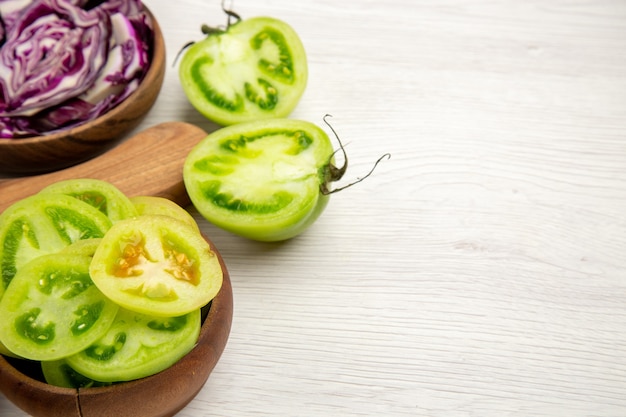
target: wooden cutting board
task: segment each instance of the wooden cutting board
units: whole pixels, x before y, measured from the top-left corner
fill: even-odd
[[[185,207],[190,202],[183,183],[182,170],[185,158],[194,146],[208,134],[199,127],[183,122],[167,122],[149,128],[140,132],[113,149],[89,161],[60,171],[34,176],[6,179],[0,179],[0,212],[4,211],[8,206],[21,199],[36,193],[46,186],[57,181],[76,178],[93,178],[107,181],[115,185],[128,196],[145,195],[163,196]]]

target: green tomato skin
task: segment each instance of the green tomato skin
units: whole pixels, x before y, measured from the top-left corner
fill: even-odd
[[[185,52],[179,67],[179,78],[183,89],[190,103],[205,117],[221,125],[228,125],[266,118],[286,117],[294,110],[305,90],[308,79],[308,67],[305,49],[295,30],[285,22],[269,17],[255,17],[238,22],[230,26],[225,33],[212,34],[203,40],[195,43]]]
[[[137,313],[121,308],[108,332],[100,339],[84,350],[65,359],[68,365],[78,373],[93,380],[105,382],[114,382],[134,380],[155,374],[169,367],[189,352],[197,342],[201,327],[201,313],[199,309],[183,316],[173,317],[155,317]]]
[[[12,352],[1,342],[0,343],[0,355],[7,356],[7,357],[20,358],[20,357]]]
[[[55,361],[45,361],[41,362],[41,367],[44,378],[48,384],[60,387],[69,388],[86,388],[108,386],[112,384],[111,382],[106,382],[96,381],[85,376],[77,372],[69,366],[63,358]]]
[[[218,220],[214,220],[216,225],[240,236],[253,240],[265,242],[277,242],[291,239],[305,232],[318,219],[325,209],[329,201],[329,196],[320,194],[313,208],[306,212],[305,215],[294,223],[290,223],[291,219],[281,223],[273,223],[265,226],[261,221],[255,225],[238,226],[228,223],[222,223]]]
[[[318,201],[315,207],[310,213],[308,217],[298,224],[295,224],[279,233],[275,233],[270,239],[270,241],[278,241],[290,239],[299,235],[305,231],[318,219],[325,209],[329,201],[329,196],[320,194],[318,198]]]
[[[215,225],[231,232],[250,239],[269,242],[286,240],[301,234],[317,220],[328,204],[329,196],[321,193],[320,186],[327,181],[327,168],[332,161],[333,149],[327,134],[316,125],[305,121],[278,118],[244,123],[222,128],[209,135],[188,154],[183,170],[183,178],[191,201],[202,216]]]

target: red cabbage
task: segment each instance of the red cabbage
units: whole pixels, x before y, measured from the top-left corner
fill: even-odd
[[[118,0],[102,1],[95,4],[86,0],[0,0],[0,14],[2,21],[0,56],[0,137],[13,138],[50,133],[75,126],[98,117],[118,104],[134,91],[149,67],[153,32],[152,23],[139,0]]]

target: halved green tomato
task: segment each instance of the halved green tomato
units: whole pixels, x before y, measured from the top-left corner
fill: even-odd
[[[196,221],[190,213],[173,201],[166,198],[155,196],[137,196],[129,198],[134,205],[139,215],[157,214],[170,216],[187,223],[199,231],[200,231]]]
[[[134,218],[120,221],[113,225],[103,238],[94,255],[90,270],[92,279],[104,294],[123,307],[136,312],[158,316],[176,316],[185,314],[200,308],[212,300],[221,288],[223,273],[217,257],[206,240],[193,227],[186,223],[169,216],[157,215],[144,215]]]
[[[83,350],[105,334],[112,323],[119,307],[102,294],[93,283],[88,272],[92,257],[58,253],[38,257],[20,268],[0,301],[0,341],[14,354],[27,359],[36,360],[56,360]]]
[[[294,110],[307,85],[308,71],[306,53],[301,41],[294,29],[286,23],[277,19],[268,17],[257,17],[240,21],[229,26],[226,31],[209,34],[206,39],[195,43],[185,52],[179,68],[179,76],[183,89],[192,105],[203,115],[219,124],[226,125],[270,117],[285,117]]]
[[[96,208],[108,217],[113,222],[123,219],[136,216],[137,212],[134,206],[128,197],[114,185],[108,182],[102,180],[86,178],[72,179],[55,182],[41,190],[40,193],[51,193],[64,194],[78,199]]]
[[[111,382],[106,382],[96,381],[85,376],[72,369],[63,358],[55,361],[45,361],[41,362],[42,371],[44,378],[48,384],[60,387],[71,388],[85,388],[107,386],[111,385]]]
[[[37,194],[18,201],[5,210],[0,216],[0,297],[22,265],[39,256],[56,252],[69,245],[79,240],[93,238],[101,238],[111,226],[111,222],[109,218],[97,209],[75,198],[61,194]]]
[[[141,378],[155,374],[171,366],[191,350],[197,342],[201,326],[201,315],[199,309],[182,316],[172,317],[156,317],[137,313],[124,309],[120,309],[114,322],[105,336],[83,351],[65,359],[67,364],[79,373],[94,380],[107,382],[126,381]]]
[[[289,119],[270,119],[224,127],[210,134],[193,148],[186,158],[183,171],[184,182],[192,203],[207,220],[224,229],[249,238],[264,241],[275,241],[287,239],[299,234],[312,224],[326,207],[328,196],[321,193],[320,187],[328,181],[328,167],[331,161],[333,150],[327,134],[317,126],[309,122]]]

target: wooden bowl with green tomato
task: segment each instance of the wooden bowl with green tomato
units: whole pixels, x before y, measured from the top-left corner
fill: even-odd
[[[0,181],[0,191],[8,191],[17,186],[24,194],[9,205],[0,205],[0,316],[0,391],[15,405],[34,417],[134,416],[143,417],[173,416],[192,400],[202,388],[223,352],[230,332],[233,310],[232,286],[224,260],[212,242],[202,234],[193,217],[181,207],[188,199],[181,190],[181,175],[154,183],[139,184],[132,175],[118,181],[114,154],[124,153],[136,142],[149,147],[178,134],[189,147],[204,132],[190,126],[176,124],[151,128],[106,154],[78,166],[40,176]],[[114,179],[120,186],[106,180],[83,177],[80,172],[91,172],[92,167]],[[167,172],[180,172],[182,161],[170,161],[179,166]],[[148,194],[136,194],[141,189]]]
[[[137,126],[154,104],[162,87],[165,71],[165,45],[162,32],[154,15],[138,0],[125,2],[116,9],[104,2],[85,13],[72,13],[72,17],[85,16],[85,22],[69,22],[73,24],[81,23],[82,44],[69,34],[58,39],[58,28],[65,24],[57,11],[42,6],[38,1],[25,4],[25,8],[18,11],[3,11],[0,3],[0,12],[5,19],[16,20],[15,24],[6,28],[4,43],[0,49],[0,83],[4,91],[4,98],[0,102],[0,175],[29,175],[59,170],[90,159],[112,148],[130,131]],[[31,47],[18,59],[8,59],[25,50],[24,46],[34,43],[23,34],[34,32],[40,36],[38,49]],[[46,25],[38,22],[41,17],[53,22]]]
[[[10,401],[33,417],[63,417],[112,416],[157,417],[173,416],[190,402],[201,390],[218,361],[226,345],[230,330],[233,308],[232,289],[229,276],[226,271],[220,292],[203,311],[205,316],[196,346],[186,355],[172,366],[157,374],[136,380],[106,386],[83,388],[69,388],[50,385],[42,380],[41,370],[32,362],[19,360],[6,356],[0,356],[0,390]]]

